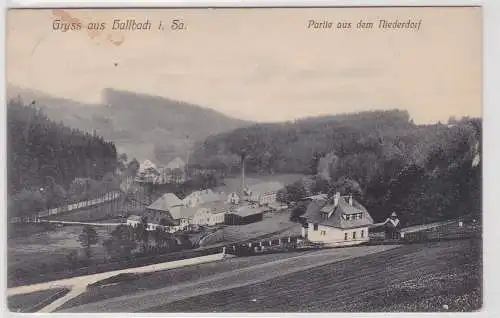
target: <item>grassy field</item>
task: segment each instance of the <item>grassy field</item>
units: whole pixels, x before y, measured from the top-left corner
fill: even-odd
[[[22,295],[19,295],[8,297],[7,301],[9,310],[13,312],[19,312],[28,313],[35,312],[49,303],[54,297],[58,297],[62,296],[70,290],[63,288],[55,288],[53,289],[45,290]]]
[[[245,225],[229,226],[225,226],[223,230],[224,232],[224,242],[236,242],[246,240],[277,232],[286,233],[282,235],[300,234],[300,224],[293,222],[289,220],[290,213],[284,211],[280,213],[265,213],[262,221]]]
[[[409,245],[385,252],[343,261],[288,275],[260,283],[190,298],[147,310],[151,312],[278,312],[282,311],[303,312],[361,312],[402,311],[415,312],[438,311],[475,311],[481,307],[481,257],[480,240],[445,241],[427,244]]]
[[[39,232],[28,233],[24,236],[18,236],[8,239],[8,268],[9,274],[15,273],[16,270],[34,271],[38,271],[43,275],[43,268],[50,270],[51,265],[62,262],[67,262],[67,255],[72,251],[77,252],[83,258],[83,249],[77,240],[82,231],[83,226],[65,226]],[[93,246],[91,250],[93,259],[104,259],[107,253],[101,243],[109,237],[112,228],[108,227],[94,227],[99,236],[99,240],[97,244]]]

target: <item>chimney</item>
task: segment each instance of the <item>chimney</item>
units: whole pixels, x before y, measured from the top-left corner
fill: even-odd
[[[245,158],[243,155],[241,158],[241,190],[240,197],[243,197],[245,188]]]
[[[337,207],[339,202],[340,196],[340,192],[336,192],[334,196],[334,206]]]
[[[352,207],[353,203],[353,198],[351,194],[349,197],[349,205],[351,205]]]

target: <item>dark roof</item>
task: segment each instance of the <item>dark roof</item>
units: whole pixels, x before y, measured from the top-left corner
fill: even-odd
[[[315,200],[310,203],[305,213],[302,217],[311,223],[316,223],[327,226],[345,229],[367,226],[373,224],[373,220],[364,206],[353,199],[353,203],[351,206],[344,198],[340,197],[337,207],[325,200]],[[363,213],[363,217],[361,219],[351,220],[346,220],[341,217],[344,214],[350,215],[359,213]],[[325,219],[322,213],[329,213],[333,212],[329,218]]]
[[[231,213],[242,217],[246,217],[252,215],[264,213],[266,210],[265,208],[259,207],[254,207],[247,205],[246,206],[242,206],[232,211]]]

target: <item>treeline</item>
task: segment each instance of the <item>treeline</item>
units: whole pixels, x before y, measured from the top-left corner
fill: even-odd
[[[101,137],[70,128],[51,120],[33,104],[27,106],[20,100],[12,100],[7,103],[8,174],[9,216],[16,216],[26,215],[44,209],[57,207],[69,201],[76,201],[89,199],[101,195],[109,190],[116,190],[119,184],[113,175],[114,170],[117,165],[117,155],[115,145],[111,142],[104,141]]]
[[[395,111],[378,111],[347,115],[312,118],[283,123],[271,124],[260,124],[238,129],[228,133],[211,136],[198,146],[190,158],[190,164],[203,164],[210,163],[213,167],[218,160],[220,166],[234,165],[235,156],[245,155],[246,169],[251,172],[315,173],[315,160],[333,150],[339,156],[345,156],[375,150],[381,142],[387,145],[391,144],[406,143],[419,140],[407,140],[403,133],[415,128],[406,111],[393,110]]]
[[[448,124],[415,125],[406,111],[392,110],[365,112],[356,114],[305,119],[291,123],[256,125],[208,138],[195,152],[192,160],[210,160],[237,155],[244,157],[247,171],[274,173],[300,172],[311,176],[296,184],[289,186],[286,192],[280,195],[283,200],[294,201],[305,195],[339,191],[344,194],[351,193],[368,208],[376,220],[384,220],[393,210],[400,214],[402,221],[408,224],[415,224],[466,215],[479,216],[481,211],[481,163],[479,159],[481,151],[481,120],[473,118],[451,119]]]

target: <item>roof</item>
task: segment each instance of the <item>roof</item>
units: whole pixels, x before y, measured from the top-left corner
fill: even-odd
[[[211,213],[215,214],[222,213],[228,213],[236,211],[234,205],[232,205],[222,201],[218,201],[216,202],[212,202],[204,203],[200,204],[198,208],[203,208],[208,209]]]
[[[267,210],[261,207],[254,207],[247,205],[246,206],[242,206],[231,212],[242,217],[246,217],[248,216],[262,213],[266,211]]]
[[[145,160],[141,165],[140,163],[139,172],[142,172],[150,168],[157,170],[155,169],[157,169],[156,165],[149,160]]]
[[[207,190],[196,191],[192,193],[185,198],[184,197],[184,202],[185,202],[191,198],[196,196],[199,197],[201,202],[214,202],[218,201],[223,200],[222,196],[219,194],[214,193],[211,189],[207,189]]]
[[[305,213],[302,217],[306,219],[308,222],[321,224],[327,226],[345,229],[361,227],[370,225],[374,223],[370,215],[364,206],[354,200],[351,206],[345,199],[341,197],[336,207],[325,200],[315,200],[310,203]],[[363,213],[363,217],[361,219],[351,220],[346,220],[342,218],[343,213],[349,215]],[[332,212],[331,216],[327,219],[324,219],[321,212],[328,213]]]
[[[139,216],[135,215],[132,215],[128,217],[127,220],[127,221],[131,220],[129,221],[139,221],[139,222],[143,219]]]
[[[316,195],[308,196],[303,199],[310,200],[327,200],[328,197],[327,194],[318,194]]]
[[[172,170],[177,168],[182,169],[184,169],[185,165],[186,165],[183,160],[178,157],[177,157],[171,161],[167,164],[166,168],[168,169],[172,169]]]
[[[172,193],[166,193],[161,197],[150,205],[148,208],[149,209],[157,210],[168,211],[173,207],[182,205],[182,201],[174,194]]]
[[[270,182],[265,182],[254,185],[249,187],[249,189],[252,193],[253,195],[257,194],[261,194],[277,192],[285,187],[283,183],[275,181],[268,181]]]

